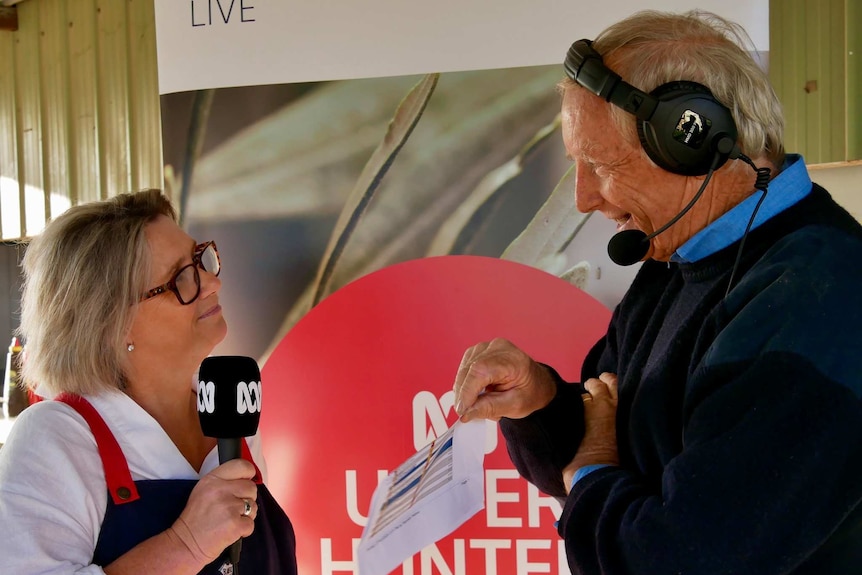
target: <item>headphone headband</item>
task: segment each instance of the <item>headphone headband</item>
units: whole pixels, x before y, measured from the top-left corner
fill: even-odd
[[[605,66],[602,57],[592,46],[592,41],[585,39],[574,42],[568,51],[564,66],[568,77],[598,96],[634,115],[640,120],[647,121],[651,118],[658,104],[658,100],[624,81],[620,76]]]
[[[567,53],[564,66],[567,76],[586,89],[637,118],[637,128],[641,143],[649,157],[661,168],[682,175],[704,175],[712,168],[714,157],[719,156],[716,169],[726,162],[735,146],[738,131],[730,111],[715,99],[708,88],[695,82],[679,81],[665,84],[648,94],[623,81],[621,76],[605,65],[601,55],[592,46],[592,40],[582,39],[573,43]]]

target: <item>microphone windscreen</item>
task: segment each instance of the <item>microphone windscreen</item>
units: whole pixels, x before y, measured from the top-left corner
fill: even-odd
[[[649,250],[649,241],[646,234],[643,231],[635,229],[630,229],[615,234],[610,240],[608,244],[608,253],[611,260],[615,263],[622,266],[627,266],[632,265],[642,260]]]
[[[251,436],[256,433],[260,418],[261,398],[261,381],[260,370],[255,360],[244,356],[214,356],[204,359],[199,369],[197,405],[201,426],[205,436],[219,438],[235,438]]]

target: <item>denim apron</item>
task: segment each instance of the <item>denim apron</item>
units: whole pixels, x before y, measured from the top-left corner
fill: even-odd
[[[132,481],[126,460],[118,443],[100,415],[83,397],[62,393],[56,399],[69,405],[84,417],[94,435],[105,472],[108,489],[107,508],[93,557],[93,565],[106,566],[141,542],[169,528],[182,512],[197,481],[176,479]],[[254,479],[258,485],[258,512],[253,533],[242,540],[238,574],[234,573],[226,552],[199,572],[199,575],[296,575],[295,536],[291,522],[263,483],[258,470]],[[247,443],[242,441],[242,456],[253,463]]]

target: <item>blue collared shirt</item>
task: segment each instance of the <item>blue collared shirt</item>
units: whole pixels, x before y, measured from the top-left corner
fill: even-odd
[[[728,246],[742,238],[755,207],[761,196],[761,192],[756,192],[696,234],[677,249],[670,261],[684,263],[696,262]],[[769,183],[767,195],[757,213],[751,229],[755,229],[761,224],[801,200],[812,191],[812,183],[802,156],[798,154],[787,154],[781,172]]]

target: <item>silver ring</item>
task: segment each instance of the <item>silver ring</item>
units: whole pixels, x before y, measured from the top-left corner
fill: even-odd
[[[251,502],[247,499],[243,499],[244,506],[244,510],[242,514],[244,516],[249,516],[251,512],[252,508]]]

